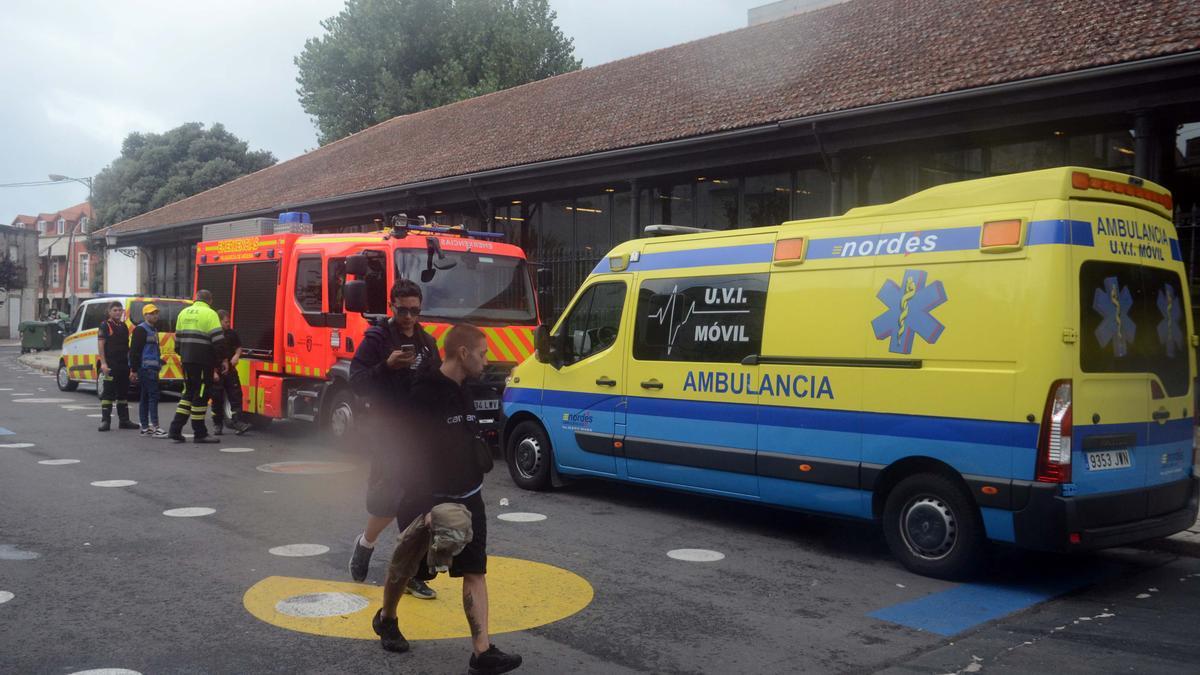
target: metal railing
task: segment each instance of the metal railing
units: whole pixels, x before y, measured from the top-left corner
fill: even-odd
[[[1197,270],[1197,264],[1200,260],[1200,205],[1195,205],[1191,208],[1186,210],[1176,210],[1174,216],[1175,226],[1179,237],[1180,247],[1189,284],[1194,287],[1200,285],[1200,274]]]
[[[540,252],[535,260],[531,261],[537,265],[551,270],[552,276],[551,292],[553,296],[555,315],[560,314],[580,286],[603,256],[590,249],[581,250],[555,249],[548,251]]]

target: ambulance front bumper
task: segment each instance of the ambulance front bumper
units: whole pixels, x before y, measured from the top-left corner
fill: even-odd
[[[1015,543],[1019,546],[1032,549],[1063,552],[1094,550],[1118,546],[1171,535],[1191,527],[1196,521],[1200,498],[1200,479],[1190,478],[1152,487],[1107,494],[1064,497],[1058,484],[1030,484],[1028,501],[1023,508],[1014,512]]]

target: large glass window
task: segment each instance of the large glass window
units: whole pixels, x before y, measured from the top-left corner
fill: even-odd
[[[692,183],[659,187],[654,192],[654,198],[652,222],[646,224],[672,224],[686,226],[694,226],[694,210]]]
[[[595,284],[584,291],[563,321],[558,335],[565,337],[565,353],[563,357],[566,364],[574,363],[609,348],[618,337],[622,310],[626,293],[625,282],[604,282]]]
[[[531,284],[525,261],[517,258],[476,253],[446,252],[446,258],[456,263],[452,268],[436,270],[432,279],[427,282],[421,280],[422,272],[426,269],[427,257],[425,250],[401,249],[396,251],[397,278],[409,279],[421,285],[423,295],[422,316],[430,320],[467,321],[483,325],[531,325],[537,322]]]
[[[639,289],[636,313],[633,354],[637,360],[738,363],[747,356],[760,353],[768,278],[766,273],[726,276],[658,279],[644,281]]]
[[[297,303],[303,312],[322,312],[322,288],[321,259],[318,255],[313,257],[302,257],[298,259],[294,292]]]
[[[1139,265],[1101,261],[1090,261],[1083,264],[1080,271],[1081,337],[1081,365],[1085,372],[1143,372],[1156,374],[1172,397],[1184,395],[1188,392],[1188,332],[1181,293],[1184,287],[1177,272]]]
[[[574,239],[574,213],[572,200],[559,200],[557,201],[542,202],[540,210],[539,235],[539,245],[541,251],[573,250],[575,246]]]
[[[735,229],[738,225],[738,202],[739,180],[735,178],[707,178],[696,181],[697,213],[697,227],[719,230]]]
[[[791,176],[788,172],[768,175],[746,177],[745,182],[745,191],[746,225],[750,227],[760,227],[777,225],[788,220],[790,215]]]
[[[796,172],[796,178],[792,216],[795,219],[803,219],[825,217],[830,216],[831,200],[830,191],[831,187],[829,175],[822,169],[802,169]]]
[[[607,195],[581,198],[574,200],[573,210],[575,215],[575,247],[581,256],[599,258],[605,254],[612,248],[611,219]]]

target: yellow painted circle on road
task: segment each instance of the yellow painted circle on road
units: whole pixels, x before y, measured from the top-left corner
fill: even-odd
[[[274,626],[306,633],[336,637],[377,640],[370,622],[382,603],[382,587],[357,583],[277,576],[271,576],[255,584],[244,594],[243,605],[253,616]],[[487,577],[489,601],[490,633],[497,634],[529,629],[564,619],[584,609],[593,599],[593,589],[585,579],[567,570],[543,563],[513,558],[489,556]],[[428,584],[439,593],[434,600],[421,600],[405,594],[400,602],[398,612],[400,629],[410,641],[469,637],[470,633],[462,608],[461,580],[441,574]],[[342,593],[360,595],[368,601],[367,605],[351,613],[328,616],[299,616],[278,611],[280,602],[299,596]]]

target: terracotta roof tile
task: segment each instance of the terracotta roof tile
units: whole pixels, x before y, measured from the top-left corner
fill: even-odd
[[[114,231],[129,232],[492,169],[706,134],[818,114],[1200,49],[1200,17],[1193,0],[1130,2],[1126,0],[853,0],[845,3],[667,48],[406,116],[398,117],[298,157],[113,226]]]

